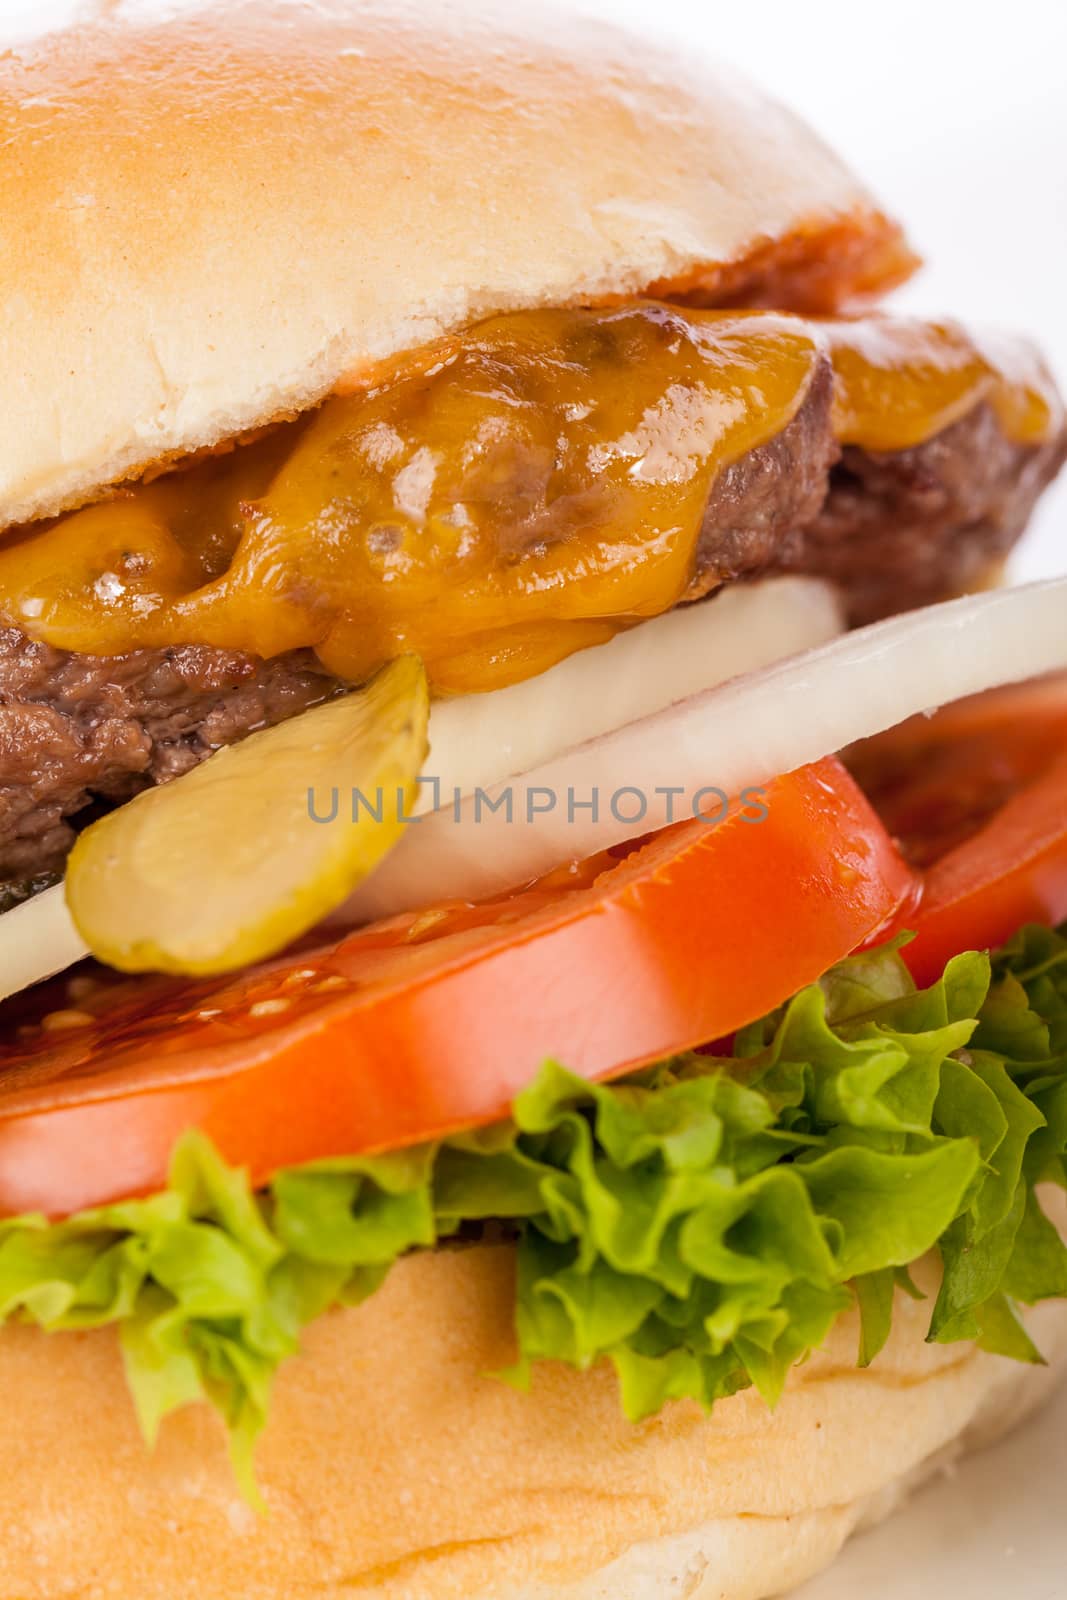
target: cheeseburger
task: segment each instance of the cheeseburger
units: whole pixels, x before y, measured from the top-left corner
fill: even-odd
[[[133,4],[23,44],[0,59],[4,426],[0,482],[0,1600],[280,1600],[372,1594],[386,1600],[760,1600],[801,1582],[947,1460],[1041,1402],[1067,1343],[1067,624],[1067,579],[998,589],[1005,559],[1067,451],[1063,406],[1038,352],[1013,337],[878,308],[918,264],[900,228],[807,128],[745,84],[589,26],[382,0],[239,0],[151,13]]]

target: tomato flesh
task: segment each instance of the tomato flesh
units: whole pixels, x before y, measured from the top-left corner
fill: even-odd
[[[903,954],[918,982],[934,982],[951,956],[968,949],[996,949],[1026,922],[1055,924],[1067,917],[1067,680],[1061,677],[997,690],[953,705],[929,718],[916,718],[848,752],[849,765],[908,858],[925,869],[919,908],[905,908],[896,921],[917,934]]]
[[[1028,921],[1056,925],[1067,916],[1067,752],[1038,779],[1012,797],[986,826],[934,863],[925,877],[915,939],[903,952],[910,969],[919,983],[929,983],[939,976],[949,958],[965,949],[997,949]]]
[[[928,716],[913,717],[893,729],[851,747],[843,758],[908,859],[921,868],[929,867],[982,829],[1013,796],[1042,777],[1067,745],[1067,678],[1058,676],[1043,681],[1015,685],[965,699]]]
[[[756,824],[736,811],[715,827],[697,820],[665,830],[619,861],[602,859],[573,875],[481,908],[457,907],[397,920],[226,980],[116,982],[44,1016],[25,1017],[3,1059],[0,1080],[0,1215],[37,1208],[55,1216],[162,1186],[176,1137],[196,1125],[259,1182],[280,1167],[329,1155],[393,1148],[499,1118],[549,1055],[589,1078],[613,1075],[728,1033],[771,1009],[885,925],[914,891],[914,878],[851,777],[831,758],[775,781],[764,789],[766,818]]]

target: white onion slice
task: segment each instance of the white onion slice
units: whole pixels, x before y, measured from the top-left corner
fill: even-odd
[[[846,630],[840,600],[830,584],[806,577],[775,577],[749,585],[732,585],[705,602],[677,609],[635,627],[606,644],[578,652],[542,674],[503,689],[433,704],[430,725],[430,752],[425,770],[435,778],[440,802],[428,782],[421,787],[417,813],[451,803],[456,792],[466,795],[537,767],[569,749],[660,710],[692,694],[830,640]]]
[[[69,916],[61,884],[13,908],[0,916],[0,1000],[67,968],[83,958],[88,952]]]
[[[983,690],[1067,667],[1067,578],[965,597],[886,620],[674,704],[667,709],[572,749],[509,782],[489,788],[489,802],[502,805],[505,790],[512,794],[512,821],[503,809],[491,811],[478,794],[414,821],[399,845],[344,907],[345,920],[354,924],[452,898],[477,898],[503,891],[555,867],[718,804],[706,791],[711,786],[733,796],[919,713]],[[597,791],[600,814],[568,807],[568,795],[587,801]],[[610,804],[624,789],[620,816]],[[636,790],[646,803],[639,815]]]
[[[539,676],[497,691],[434,704],[431,714],[429,768],[443,797],[469,793],[536,766],[583,741],[614,730],[691,693],[827,640],[845,631],[840,601],[831,585],[812,578],[780,577],[726,589],[705,604],[683,608],[643,623],[604,646],[580,652]],[[68,918],[61,886],[0,917],[0,999],[66,968],[89,953]],[[436,788],[424,783],[416,810],[433,810]]]

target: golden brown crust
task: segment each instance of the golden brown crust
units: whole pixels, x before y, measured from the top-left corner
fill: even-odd
[[[929,1307],[901,1298],[891,1344],[867,1373],[855,1369],[855,1321],[845,1318],[821,1352],[794,1373],[785,1398],[773,1415],[751,1391],[718,1405],[710,1420],[686,1403],[636,1427],[623,1421],[611,1372],[540,1368],[530,1395],[518,1394],[488,1374],[512,1360],[510,1252],[498,1246],[410,1257],[363,1308],[330,1314],[309,1329],[305,1349],[281,1374],[259,1464],[270,1515],[257,1520],[235,1492],[219,1427],[202,1407],[172,1417],[150,1458],[139,1441],[111,1333],[47,1335],[16,1327],[0,1336],[0,1453],[5,1469],[0,1511],[1,1600],[59,1600],[63,1595],[121,1600],[334,1600],[363,1594],[389,1600],[658,1600],[664,1593],[755,1600],[803,1578],[830,1559],[857,1523],[890,1508],[896,1496],[992,1408],[1005,1426],[1035,1397],[1035,1371],[958,1346],[923,1344]],[[1038,1309],[1032,1328],[1048,1355],[1067,1350],[1067,1303]]]
[[[648,289],[735,300],[745,294],[818,309],[890,286],[914,265],[900,234],[835,158],[792,116],[730,76],[706,76],[573,18],[546,40],[514,5],[505,24],[456,23],[456,7],[410,9],[405,0],[239,0],[152,23],[119,5],[102,21],[52,35],[0,58],[0,206],[9,223],[1,284],[6,308],[0,333],[0,384],[10,403],[0,453],[0,527],[87,499],[102,485],[300,409],[378,361],[497,309],[612,299]]]

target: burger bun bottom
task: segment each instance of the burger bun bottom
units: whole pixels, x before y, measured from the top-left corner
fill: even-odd
[[[792,1373],[784,1398],[772,1412],[752,1390],[719,1403],[710,1416],[686,1402],[634,1426],[621,1416],[614,1374],[604,1366],[582,1374],[550,1363],[536,1369],[529,1395],[493,1376],[513,1362],[513,1252],[489,1243],[411,1256],[362,1307],[333,1311],[308,1328],[302,1351],[280,1373],[257,1463],[268,1514],[256,1515],[238,1495],[219,1419],[201,1405],[172,1415],[149,1454],[135,1423],[113,1330],[50,1335],[15,1326],[0,1334],[0,1457],[6,1466],[0,1508],[0,1600],[353,1600],[698,1600],[759,1600],[791,1588],[830,1562],[849,1535],[883,1517],[925,1479],[970,1446],[1006,1429],[1042,1400],[1067,1359],[1067,1302],[1050,1302],[1027,1313],[1028,1327],[1050,1365],[1026,1367],[967,1346],[926,1344],[930,1305],[899,1295],[891,1341],[868,1370],[857,1369],[857,1319],[843,1316],[824,1346]],[[937,1288],[937,1265],[926,1261],[916,1275],[928,1294]]]

